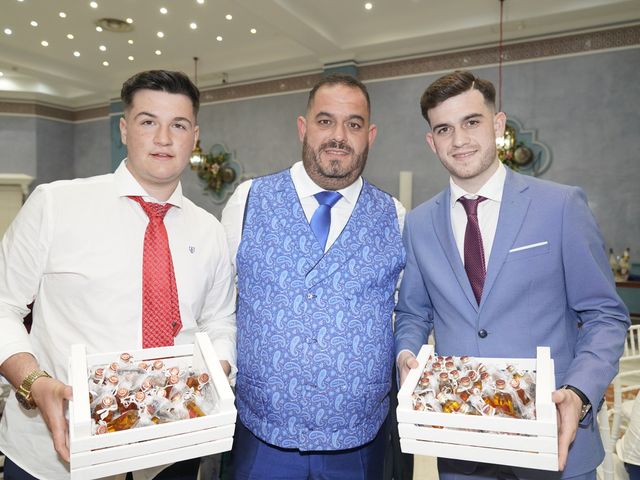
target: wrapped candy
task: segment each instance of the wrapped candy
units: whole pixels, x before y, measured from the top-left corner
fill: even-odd
[[[196,372],[189,368],[183,369],[174,365],[167,365],[161,360],[135,363],[131,355],[123,352],[116,362],[106,365],[96,366],[88,372],[91,415],[93,423],[92,431],[95,435],[181,420],[201,417],[216,410],[215,397],[209,388],[209,375],[204,372]]]
[[[446,357],[435,355],[428,360],[412,395],[414,410],[442,411],[446,413],[491,416],[502,416],[514,418],[535,419],[535,372],[519,370],[515,365],[508,365],[501,369],[496,366],[480,362],[469,356],[454,357],[450,356]]]

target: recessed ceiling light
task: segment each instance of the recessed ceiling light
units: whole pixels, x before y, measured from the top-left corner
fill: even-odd
[[[107,50],[106,46],[102,45],[100,45],[99,48],[100,51],[105,52]]]
[[[128,60],[130,61],[134,61],[134,56],[130,56],[132,55],[128,56]]]
[[[80,56],[80,52],[78,51],[74,51],[73,54],[75,57],[79,57]]]
[[[373,8],[373,4],[370,2],[368,2],[364,4],[364,8],[367,10],[371,10]]]
[[[99,7],[98,6],[97,2],[93,1],[89,3],[90,7],[95,9]]]
[[[98,32],[102,32],[103,30],[103,28],[99,26],[96,26],[96,31]]]
[[[33,19],[30,23],[30,24],[32,27],[36,27],[38,26],[38,22],[34,20]]]
[[[233,16],[230,14],[228,14],[224,17],[228,20],[232,20]]]
[[[128,42],[129,45],[133,45],[134,43],[135,42],[131,39],[129,39]]]
[[[160,32],[157,32],[157,36],[160,38],[164,38],[164,33],[162,31],[158,31]]]
[[[59,17],[61,18],[65,18],[67,17],[66,13],[61,11],[60,13],[59,11]]]
[[[2,72],[0,72],[0,77],[4,76],[4,73]]]
[[[204,0],[197,0],[197,3],[200,4],[204,4]]]
[[[11,29],[10,28],[6,28],[5,27],[4,32],[7,35],[11,35],[13,33]]]
[[[44,40],[42,42],[41,40],[41,44],[43,47],[47,47],[49,45],[48,41]]]
[[[223,37],[219,35],[216,37],[217,42],[218,40],[220,43],[223,39]]]
[[[168,12],[167,8],[163,7],[160,8],[160,13],[163,14],[167,14]]]
[[[257,32],[258,31],[254,28],[251,28],[250,31],[251,34],[256,34]]]
[[[109,62],[108,61],[104,61],[103,60],[102,65],[106,67],[109,66]]]
[[[190,28],[194,30],[197,29],[197,24],[195,22],[191,22],[190,24]]]
[[[126,18],[126,23],[131,24],[133,23],[133,19],[131,18]]]
[[[155,54],[158,55],[158,56],[162,54],[161,50],[155,50]]]
[[[74,35],[70,33],[66,35],[67,38],[71,40],[75,39],[74,38]]]

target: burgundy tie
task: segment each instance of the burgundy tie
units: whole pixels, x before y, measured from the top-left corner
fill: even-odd
[[[143,261],[142,312],[143,348],[148,348],[174,345],[174,338],[182,328],[175,277],[167,233],[163,220],[165,215],[172,205],[146,202],[140,197],[131,196],[131,198],[140,204],[149,218],[149,222],[145,231]]]
[[[462,197],[459,200],[465,209],[467,216],[467,222],[464,240],[464,265],[474,294],[478,304],[480,304],[486,274],[485,259],[481,233],[478,222],[477,211],[478,204],[487,198],[479,196],[474,199],[470,199]]]

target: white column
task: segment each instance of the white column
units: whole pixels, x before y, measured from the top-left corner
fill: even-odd
[[[399,197],[398,199],[408,211],[412,208],[412,171],[399,171]]]

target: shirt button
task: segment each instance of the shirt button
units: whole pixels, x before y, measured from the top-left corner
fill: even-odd
[[[311,293],[307,293],[306,298],[308,299],[312,299],[316,298],[316,295]]]
[[[487,337],[488,333],[485,329],[482,329],[478,331],[478,335],[480,338],[484,338]]]

